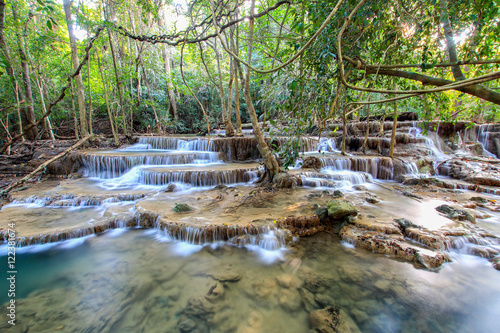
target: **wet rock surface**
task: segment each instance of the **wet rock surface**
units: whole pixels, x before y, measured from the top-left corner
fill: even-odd
[[[356,216],[358,213],[358,211],[354,205],[350,202],[336,199],[328,202],[327,204],[328,214],[329,217],[334,220],[339,220],[349,216]]]

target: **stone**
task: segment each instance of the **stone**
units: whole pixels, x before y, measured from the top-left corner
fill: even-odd
[[[331,201],[330,200],[327,204],[328,212],[329,217],[334,220],[338,220],[349,216],[355,216],[358,214],[358,210],[355,207],[351,202],[336,199]]]
[[[310,312],[316,309],[317,309],[317,303],[316,303],[314,294],[304,288],[300,288],[299,292],[302,298],[302,301],[306,310],[306,311]]]
[[[380,202],[380,200],[376,198],[372,197],[369,197],[365,198],[365,201],[369,202],[367,203],[375,204]]]
[[[322,307],[326,307],[335,304],[334,300],[329,296],[327,295],[318,293],[318,294],[315,295],[315,301]]]
[[[353,186],[353,189],[359,191],[366,191],[368,190],[366,186],[362,185],[357,185]]]
[[[335,283],[334,279],[324,274],[323,274],[314,273],[309,275],[306,279],[304,283],[304,287],[308,290],[314,293],[317,293],[322,291],[331,286]]]
[[[174,184],[169,184],[165,190],[164,192],[175,192],[177,190],[177,186]]]
[[[278,284],[278,285],[284,288],[294,288],[299,287],[299,282],[297,278],[293,275],[289,274],[283,274],[277,277],[276,276],[276,280]]]
[[[357,322],[361,323],[365,322],[369,320],[370,316],[360,309],[355,308],[353,309],[352,309],[350,313],[354,317]]]
[[[196,327],[196,323],[191,319],[186,319],[179,323],[178,326],[179,330],[184,333],[185,332],[189,332],[193,331]]]
[[[389,287],[391,282],[387,280],[377,280],[379,281],[375,282],[374,286],[378,289],[384,292],[385,292],[389,291]]]
[[[278,299],[281,306],[284,310],[288,311],[293,312],[299,309],[302,303],[301,300],[301,296],[297,290],[295,289],[282,289],[282,290],[278,295]]]
[[[184,309],[184,313],[188,315],[199,316],[199,317],[206,316],[215,312],[213,306],[206,298],[207,297],[193,297],[188,300],[188,304],[186,308]]]
[[[193,208],[186,204],[179,204],[175,203],[173,210],[178,213],[184,212],[188,212],[193,210]]]
[[[333,196],[336,197],[343,197],[344,195],[344,193],[340,190],[334,190],[333,192]]]
[[[227,271],[225,272],[219,272],[211,274],[207,274],[216,280],[220,282],[235,282],[240,280],[241,279],[241,275],[235,272]]]
[[[484,204],[488,203],[489,200],[483,197],[480,197],[476,196],[478,197],[474,196],[476,197],[471,197],[470,200],[471,201],[478,203],[480,203]]]
[[[273,181],[274,186],[278,187],[279,188],[295,188],[302,185],[302,181],[301,178],[296,175],[288,174],[290,173],[281,172],[274,176]]]
[[[211,287],[208,293],[207,297],[211,300],[219,299],[220,298],[224,296],[225,292],[224,288],[222,284],[223,283],[217,283]]]
[[[314,210],[314,214],[317,214],[320,218],[320,220],[325,220],[328,216],[328,209],[325,207],[319,207]]]
[[[311,326],[316,332],[327,333],[331,333],[340,332],[338,331],[340,319],[339,316],[340,315],[340,311],[338,307],[329,306],[329,307],[311,312],[309,316],[309,321]]]
[[[402,227],[403,230],[409,228],[419,228],[421,227],[415,224],[409,220],[404,218],[399,218],[401,219],[394,219],[395,222],[399,224],[398,225]]]
[[[301,168],[310,168],[317,169],[317,170],[321,169],[321,161],[318,157],[312,156],[308,157],[303,161]]]
[[[453,220],[464,221],[469,221],[475,223],[475,219],[473,215],[466,211],[462,209],[456,208],[453,207],[445,204],[437,207],[435,209],[439,212],[443,214],[447,217]]]

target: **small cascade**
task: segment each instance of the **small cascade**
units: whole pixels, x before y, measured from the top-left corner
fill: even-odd
[[[417,126],[417,122],[412,122],[412,127],[409,128],[408,134],[412,135],[413,137],[422,139],[427,147],[432,153],[435,158],[439,161],[446,159],[446,155],[442,152],[438,133],[439,131],[439,124],[438,122],[436,133],[436,138],[437,146],[432,139],[427,136],[422,135],[422,129]]]
[[[177,137],[140,137],[139,140],[139,144],[145,144],[149,145],[155,149],[169,150],[190,151],[214,151],[213,140],[208,141],[207,139],[199,138],[189,138],[185,137],[181,138]]]
[[[98,207],[109,204],[124,202],[132,202],[144,198],[147,194],[126,195],[118,194],[120,195],[106,196],[86,196],[64,195],[60,195],[48,197],[31,196],[24,198],[16,198],[6,205],[2,207],[2,211],[5,208],[22,205],[26,205],[32,207]]]
[[[477,127],[479,127],[477,137],[477,142],[481,143],[484,153],[489,157],[493,158],[497,158],[498,157],[489,150],[491,150],[490,146],[492,129],[492,124],[484,124]]]
[[[261,226],[253,225],[242,226],[232,225],[214,225],[196,226],[178,223],[167,222],[160,218],[152,218],[144,214],[146,221],[139,215],[141,227],[151,227],[157,229],[161,235],[170,239],[185,242],[190,244],[205,245],[222,242],[237,246],[247,246],[252,245],[267,250],[276,250],[281,248],[291,241],[291,235],[286,229],[278,229],[271,225],[265,225]]]
[[[385,180],[392,180],[399,174],[418,174],[418,169],[415,163],[399,160],[394,160],[390,158],[382,157],[345,157],[335,156],[331,157],[325,156],[327,157],[319,157],[323,169],[334,171],[347,171],[364,172],[370,174],[373,178]]]
[[[255,137],[217,137],[209,139],[205,138],[173,137],[141,137],[138,144],[145,144],[149,145],[155,149],[185,151],[207,151],[218,152],[225,155],[227,161],[242,161],[260,158],[260,154],[257,148],[257,141]],[[299,137],[301,152],[312,152],[318,150],[319,143],[317,138]],[[270,145],[275,146],[279,148],[289,141],[294,139],[287,137],[275,137],[273,138],[266,138],[266,142]],[[329,144],[334,146],[334,141],[331,141]]]
[[[193,186],[212,186],[222,184],[233,184],[247,182],[254,180],[258,170],[257,166],[253,167],[241,167],[232,169],[228,168],[220,170],[204,170],[200,168],[189,170],[180,170],[167,167],[163,168],[159,167],[151,168],[143,168],[139,170],[139,182],[148,185],[166,185],[172,183],[182,183],[189,184]]]
[[[343,187],[347,187],[360,184],[373,182],[372,176],[370,174],[362,172],[340,171],[325,170],[322,172],[300,172],[299,175],[301,177],[303,186],[314,187],[331,187],[336,188]]]
[[[500,254],[500,240],[497,238],[489,238],[473,236],[469,236],[449,237],[449,240],[445,244],[447,250],[456,252],[458,253],[472,255],[482,257],[488,259],[492,259]]]
[[[215,163],[220,162],[218,154],[214,152],[197,152],[181,153],[177,152],[151,153],[143,153],[130,155],[106,153],[90,153],[86,154],[83,160],[87,176],[92,177],[97,177],[105,179],[115,178],[120,176],[137,166],[148,165],[171,165],[200,164]]]
[[[340,152],[336,147],[336,142],[334,138],[322,137],[319,142],[317,149],[318,152],[331,152],[340,153]]]

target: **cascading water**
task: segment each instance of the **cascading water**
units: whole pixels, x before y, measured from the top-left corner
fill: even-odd
[[[438,134],[439,130],[439,122],[436,130],[436,138],[437,146],[432,139],[427,136],[422,135],[422,129],[417,126],[417,122],[412,122],[412,127],[410,127],[408,133],[414,137],[423,139],[426,145],[433,155],[438,161],[446,160],[446,155],[442,152],[440,144],[440,139]]]

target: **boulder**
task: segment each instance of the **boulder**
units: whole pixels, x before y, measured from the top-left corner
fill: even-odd
[[[279,188],[295,188],[302,185],[302,181],[301,178],[295,175],[290,174],[288,173],[282,172],[274,176],[273,181],[274,186],[278,187]]]
[[[334,190],[333,192],[333,196],[336,197],[343,197],[344,195],[344,193],[340,190]]]
[[[321,220],[325,220],[328,216],[328,209],[325,207],[318,207],[314,210],[314,214],[318,215],[320,219]]]
[[[310,324],[314,332],[327,333],[356,333],[360,331],[352,319],[343,311],[338,308],[339,307],[330,306],[323,309],[316,310],[310,313],[309,318]]]
[[[308,157],[303,161],[302,168],[310,168],[317,169],[317,170],[321,169],[321,160],[317,157],[313,156],[309,156],[311,157]]]
[[[399,218],[401,219],[394,219],[394,223],[395,221],[403,230],[409,228],[419,228],[421,227],[415,224],[409,220],[404,218]]]
[[[443,214],[447,217],[453,220],[462,221],[469,221],[475,223],[475,219],[474,216],[465,210],[457,208],[447,205],[442,205],[435,208],[437,211]]]
[[[347,201],[337,200],[332,200],[327,203],[328,215],[331,219],[336,220],[342,219],[349,216],[357,216],[358,212],[358,211],[352,203]]]
[[[179,204],[175,203],[175,205],[173,209],[174,211],[179,213],[184,212],[188,212],[193,210],[189,205],[185,204]]]

